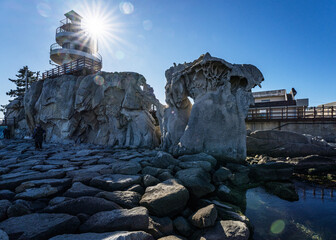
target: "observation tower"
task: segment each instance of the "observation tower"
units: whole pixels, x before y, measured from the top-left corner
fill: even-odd
[[[81,25],[82,18],[79,14],[72,10],[65,14],[64,14],[66,18],[60,21],[61,25],[56,30],[56,42],[50,46],[50,59],[55,63],[59,65],[67,64],[71,62],[85,57],[89,61],[91,60],[95,63],[100,63],[100,66],[102,61],[101,57],[98,53],[98,46],[97,41],[86,32],[83,29]]]

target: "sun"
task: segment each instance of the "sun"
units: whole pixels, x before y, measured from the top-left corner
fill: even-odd
[[[108,3],[100,1],[85,1],[82,0],[71,6],[72,8],[77,9],[79,14],[83,17],[82,22],[82,27],[83,31],[91,36],[98,44],[100,49],[104,49],[110,52],[112,52],[111,48],[119,44],[124,44],[125,40],[120,37],[123,31],[124,27],[122,22],[118,19],[117,8],[110,7]]]

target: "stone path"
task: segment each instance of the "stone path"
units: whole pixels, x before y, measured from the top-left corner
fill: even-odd
[[[35,151],[32,142],[28,140],[2,140],[0,144],[0,239],[26,239],[36,240],[51,239],[55,240],[68,239],[74,240],[95,239],[130,239],[146,240],[155,239],[249,239],[249,220],[243,215],[245,194],[248,178],[249,168],[241,165],[233,164],[219,167],[215,158],[205,154],[183,156],[178,159],[164,152],[146,149],[122,149],[84,144],[79,145],[65,144],[45,144],[43,151]],[[237,187],[240,182],[246,185]]]

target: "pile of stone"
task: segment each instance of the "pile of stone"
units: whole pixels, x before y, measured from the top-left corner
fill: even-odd
[[[38,240],[47,239],[58,240],[69,239],[73,240],[94,239],[136,239],[140,240],[159,239],[163,240],[174,239],[248,239],[251,233],[251,226],[247,217],[243,215],[246,205],[245,193],[247,188],[255,186],[256,182],[286,180],[290,179],[291,171],[280,175],[274,167],[269,179],[262,178],[265,174],[243,165],[231,163],[221,164],[213,157],[204,153],[180,156],[178,159],[165,152],[145,149],[119,149],[106,146],[47,144],[43,151],[34,151],[32,143],[24,140],[3,141],[0,147],[0,233],[1,239],[31,239]]]

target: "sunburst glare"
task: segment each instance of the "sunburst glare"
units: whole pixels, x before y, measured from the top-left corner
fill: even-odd
[[[98,41],[99,49],[103,49],[113,53],[111,46],[115,46],[119,44],[126,44],[126,41],[120,37],[122,32],[124,28],[122,23],[118,18],[118,13],[117,15],[118,8],[112,8],[106,3],[99,1],[94,1],[89,3],[86,1],[79,1],[76,5],[71,7],[77,9],[81,16],[83,16],[82,23],[82,27],[84,31],[88,34],[96,41]]]

